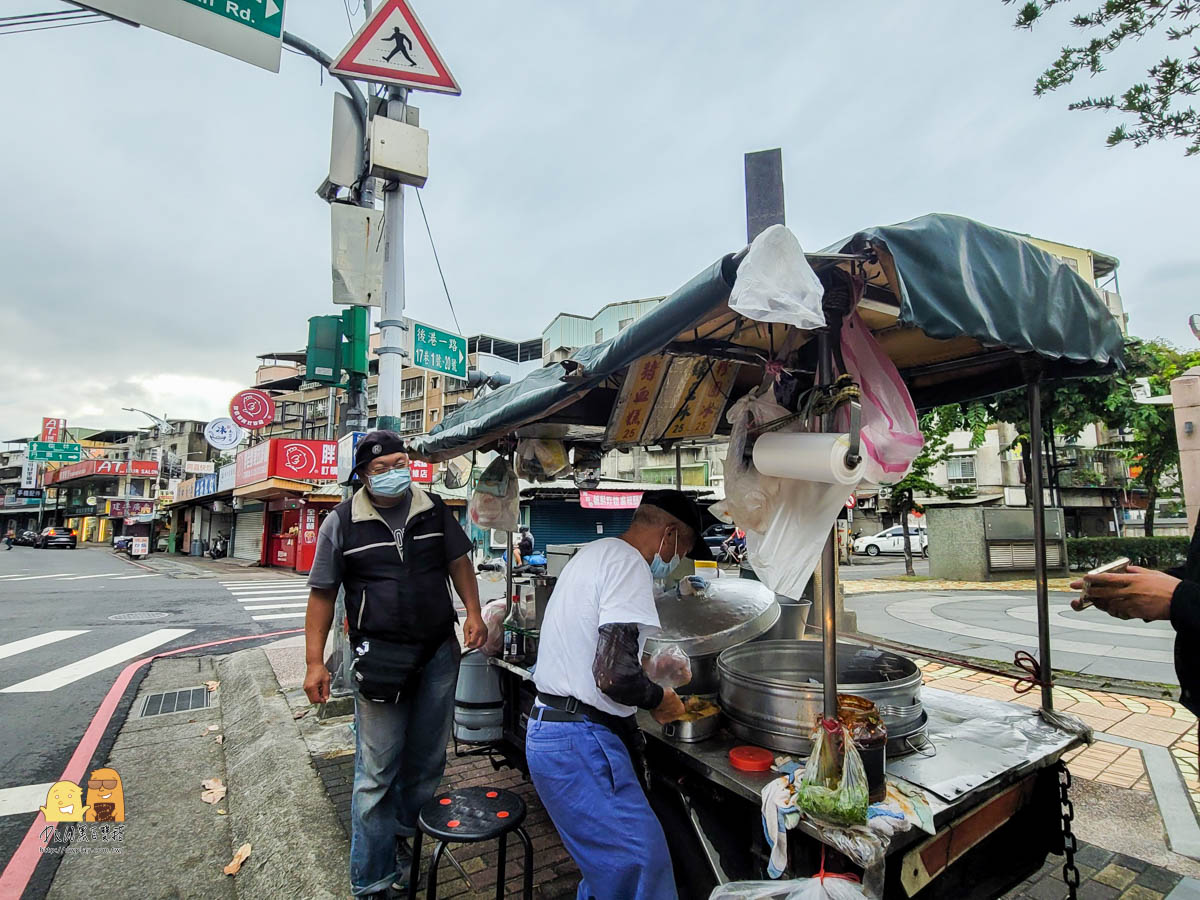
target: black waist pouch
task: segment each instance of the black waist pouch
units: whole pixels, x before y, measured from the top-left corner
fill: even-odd
[[[353,649],[353,659],[350,667],[359,692],[364,698],[377,702],[397,703],[411,696],[419,686],[422,670],[449,638],[420,643],[403,643],[390,641],[375,637],[361,637]]]

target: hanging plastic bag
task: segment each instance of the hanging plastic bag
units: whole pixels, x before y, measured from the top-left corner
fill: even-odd
[[[844,826],[864,825],[867,821],[869,798],[867,777],[859,753],[839,722],[835,720],[822,720],[815,729],[813,746],[797,794],[798,805],[803,812],[816,819]]]
[[[844,320],[841,332],[841,350],[847,371],[862,388],[861,444],[865,460],[864,479],[876,483],[895,482],[902,478],[923,446],[923,440],[912,398],[896,367],[883,351],[856,311]],[[837,430],[847,430],[849,421],[849,412],[843,407],[837,414]]]
[[[484,655],[490,657],[499,656],[503,650],[504,634],[503,622],[507,611],[507,603],[502,597],[491,601],[484,606],[481,615],[487,631],[487,638],[480,652]]]
[[[519,510],[519,484],[517,476],[507,461],[498,456],[485,470],[478,480],[469,502],[468,513],[470,521],[480,528],[514,532],[518,530]]]
[[[841,876],[822,876],[786,881],[759,881],[733,882],[717,886],[709,896],[709,900],[860,900],[866,896],[857,882]]]
[[[776,224],[769,227],[756,237],[738,268],[736,279],[730,295],[729,306],[732,310],[755,321],[785,323],[804,330],[813,330],[826,325],[822,307],[823,287],[809,263],[795,235],[784,226]]]
[[[752,428],[788,415],[788,411],[768,396],[757,396],[752,392],[735,401],[725,416],[732,427],[723,468],[725,480],[725,499],[712,506],[711,512],[719,518],[731,520],[746,530],[764,531],[773,511],[773,501],[780,488],[781,479],[761,474],[746,457],[748,433]]]
[[[518,444],[516,456],[517,460],[517,471],[520,477],[535,481],[551,481],[570,466],[566,448],[562,442],[557,440],[523,439]]]
[[[679,646],[671,644],[663,647],[653,652],[645,663],[643,668],[650,680],[664,688],[675,689],[690,682],[692,678],[689,658]]]

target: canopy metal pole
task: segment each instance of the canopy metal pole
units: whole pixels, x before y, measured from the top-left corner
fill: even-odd
[[[822,618],[823,671],[823,711],[825,719],[836,719],[838,713],[836,591],[835,573],[836,569],[835,524],[829,531],[820,557],[820,587]],[[832,341],[827,331],[818,336],[819,383],[823,385],[831,384],[833,380]],[[834,427],[834,415],[832,411],[825,414],[821,424],[823,432],[831,432]]]
[[[513,604],[513,580],[514,550],[511,530],[505,533],[506,541],[506,550],[505,554],[506,564],[506,616],[511,611]],[[511,467],[513,455],[511,451],[508,455],[508,460]]]
[[[681,490],[682,486],[681,461],[681,451],[680,447],[677,443],[674,449],[675,449],[675,484],[676,490]]]
[[[1031,472],[1030,476],[1034,522],[1035,576],[1037,595],[1037,614],[1042,706],[1048,710],[1053,710],[1052,676],[1045,535],[1045,507],[1043,494],[1044,474],[1044,450],[1041,417],[1041,394],[1039,381],[1035,380],[1028,385],[1028,411],[1030,423]]]

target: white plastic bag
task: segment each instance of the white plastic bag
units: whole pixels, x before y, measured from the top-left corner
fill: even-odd
[[[792,232],[784,226],[778,224],[769,227],[755,238],[739,267],[729,302],[731,310],[756,321],[785,323],[804,330],[813,330],[825,326],[825,320],[822,308],[823,287],[807,260],[799,242]]]
[[[503,622],[507,612],[507,603],[502,597],[491,601],[484,606],[481,615],[487,631],[487,638],[480,652],[484,655],[490,657],[499,656],[503,650],[504,634]]]
[[[783,881],[761,881],[733,882],[717,886],[710,895],[709,900],[859,900],[867,896],[856,882],[841,877],[828,875],[823,878],[817,877]]]
[[[518,444],[516,456],[518,473],[521,477],[535,481],[550,481],[570,467],[566,448],[563,442],[557,440],[523,439]]]
[[[672,644],[663,647],[655,651],[646,662],[643,667],[649,679],[664,688],[675,689],[691,681],[690,660],[680,647]]]
[[[713,505],[711,512],[719,518],[732,520],[745,530],[763,531],[774,507],[773,501],[781,486],[781,479],[761,474],[745,457],[748,429],[790,414],[787,410],[768,396],[756,396],[754,391],[735,401],[725,416],[732,427],[723,469],[725,480],[725,499]]]
[[[517,531],[519,522],[519,483],[515,472],[504,458],[498,456],[480,476],[469,502],[468,511],[470,521],[480,528],[512,532]]]
[[[841,333],[841,348],[847,371],[862,388],[862,414],[861,443],[865,462],[864,479],[876,483],[895,482],[902,478],[923,446],[923,440],[912,398],[896,367],[883,351],[856,311],[845,319]],[[838,430],[847,430],[849,421],[849,412],[844,407],[837,413]]]

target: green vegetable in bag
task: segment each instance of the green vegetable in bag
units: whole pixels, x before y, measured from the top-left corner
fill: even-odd
[[[803,812],[815,818],[835,824],[849,826],[866,824],[869,801],[867,776],[859,753],[839,722],[835,720],[821,720],[815,729],[812,752],[808,758],[797,794],[798,805]],[[844,747],[844,758],[839,760],[839,751]]]

